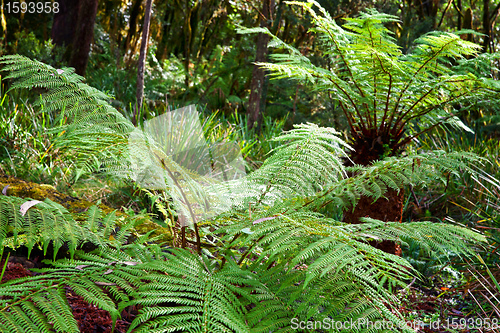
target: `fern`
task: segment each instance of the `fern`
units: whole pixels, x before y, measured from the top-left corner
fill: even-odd
[[[60,148],[71,153],[73,157],[77,157],[80,165],[89,169],[93,169],[93,163],[97,160],[101,162],[113,160],[122,155],[127,143],[127,135],[134,128],[131,122],[127,120],[107,102],[110,97],[96,89],[84,84],[84,78],[74,73],[74,69],[68,68],[56,69],[40,62],[20,55],[5,55],[0,60],[0,64],[4,65],[3,70],[10,72],[6,78],[14,81],[10,89],[26,89],[41,88],[46,92],[41,94],[41,98],[34,103],[46,112],[57,114],[56,123],[62,124],[53,130],[59,135],[52,148]]]
[[[310,31],[317,36],[318,48],[328,62],[327,69],[316,65],[298,50],[282,41],[264,28],[240,29],[239,33],[267,33],[272,39],[269,46],[278,50],[269,56],[273,62],[257,64],[269,70],[273,77],[294,79],[315,91],[326,92],[337,102],[349,125],[352,138],[351,146],[355,149],[353,161],[365,165],[386,155],[396,155],[416,137],[435,127],[447,124],[463,130],[472,131],[456,117],[455,110],[450,106],[459,104],[470,105],[485,99],[498,99],[499,84],[488,76],[477,76],[472,73],[485,74],[476,70],[477,66],[490,67],[495,57],[485,55],[467,63],[466,58],[476,56],[482,46],[461,39],[459,35],[445,32],[434,32],[423,36],[415,41],[416,45],[409,54],[403,54],[384,24],[397,21],[396,17],[374,11],[363,13],[358,18],[347,18],[344,26],[338,26],[333,18],[314,0],[302,1],[290,1],[286,3],[299,7],[311,16],[313,27]]]
[[[139,310],[128,332],[290,332],[292,319],[340,322],[363,320],[386,320],[411,333],[395,306],[398,302],[392,291],[417,275],[405,259],[384,253],[369,245],[369,241],[389,239],[400,242],[414,242],[429,251],[470,255],[469,244],[484,241],[481,236],[464,228],[427,222],[402,224],[367,219],[363,225],[347,225],[333,218],[354,207],[362,195],[378,200],[390,189],[425,185],[428,179],[445,181],[447,174],[475,173],[469,164],[486,162],[472,154],[435,151],[399,157],[389,156],[370,164],[344,166],[350,148],[333,129],[309,124],[300,126],[274,139],[280,143],[260,169],[243,178],[229,177],[225,182],[208,178],[199,168],[191,169],[180,161],[196,156],[220,162],[203,149],[201,154],[181,150],[179,161],[168,151],[168,142],[155,138],[154,131],[139,132],[105,102],[107,97],[88,87],[69,70],[57,70],[26,58],[12,56],[1,59],[20,88],[41,87],[47,90],[42,98],[43,107],[62,112],[72,118],[60,128],[65,130],[57,144],[78,148],[79,157],[93,160],[115,172],[123,170],[122,158],[127,157],[130,137],[138,133],[144,144],[135,148],[150,160],[137,158],[136,169],[124,169],[140,184],[139,172],[158,177],[166,204],[163,211],[172,218],[171,228],[186,228],[186,221],[175,220],[170,210],[170,198],[180,213],[192,218],[196,237],[196,255],[186,243],[176,244],[186,249],[163,248],[144,235],[131,244],[128,235],[135,223],[134,219],[123,222],[117,232],[118,221],[114,213],[104,216],[96,207],[89,209],[83,221],[77,221],[62,207],[48,200],[28,208],[24,217],[19,210],[25,200],[0,196],[0,246],[13,248],[23,243],[31,249],[39,244],[46,253],[49,242],[54,244],[54,253],[67,244],[71,259],[54,260],[36,276],[11,281],[0,285],[0,331],[78,332],[66,296],[68,290],[109,313],[115,321],[124,310],[134,307]],[[315,82],[320,90],[327,86],[346,91],[343,102],[358,93],[352,117],[357,122],[368,121],[372,103],[382,106],[389,89],[396,95],[389,106],[404,105],[407,112],[422,95],[405,97],[414,86],[408,79],[395,88],[376,88],[365,83],[377,76],[382,84],[392,80],[382,69],[392,68],[401,75],[412,73],[419,89],[425,89],[424,81],[431,78],[433,90],[450,82],[442,57],[455,55],[454,48],[439,47],[444,40],[455,46],[462,43],[453,36],[424,39],[418,56],[433,63],[432,72],[409,59],[399,64],[400,56],[381,24],[392,17],[372,13],[350,21],[350,33],[342,29],[323,13],[318,16],[306,6],[325,33],[338,32],[334,39],[326,38],[321,42],[331,46],[329,56],[340,61],[335,68],[338,72],[317,68],[298,52],[275,39],[274,43],[285,48],[292,55],[276,55],[288,64],[294,64],[292,75]],[[234,195],[230,200],[220,197],[216,204],[230,202],[230,209],[203,221],[203,198],[217,197],[217,192]],[[446,100],[429,93],[421,101],[422,110],[443,107]],[[92,254],[78,250],[85,241],[99,246]],[[171,133],[171,138],[187,144],[196,134],[178,137]],[[354,40],[378,42],[376,46],[350,43]],[[380,58],[380,65],[367,65],[369,59]],[[378,124],[384,123],[383,109],[377,114]],[[465,43],[464,56],[475,48]],[[458,92],[450,88],[445,95],[456,97]],[[370,328],[358,327],[351,330],[369,332]],[[375,97],[360,98],[362,91]],[[402,112],[393,115],[409,120]],[[373,26],[374,40],[367,32]],[[363,71],[354,72],[356,66],[363,67]],[[403,96],[398,103],[396,90]]]
[[[125,243],[133,228],[141,221],[137,217],[120,223],[114,212],[106,216],[95,206],[90,207],[86,213],[87,217],[83,222],[77,222],[72,215],[63,206],[48,199],[43,202],[39,202],[27,210],[24,216],[21,212],[21,207],[27,203],[33,202],[25,199],[14,197],[0,196],[0,245],[2,254],[6,246],[14,249],[24,244],[28,249],[28,257],[35,246],[40,246],[46,255],[49,245],[53,245],[53,256],[55,257],[63,245],[67,247],[72,258],[77,248],[87,242],[102,247],[113,246],[118,247]],[[120,232],[114,232],[119,226]]]
[[[322,128],[312,124],[302,124],[274,139],[274,141],[284,142],[271,152],[274,152],[265,162],[262,167],[251,174],[249,178],[256,186],[263,185],[267,186],[261,194],[261,198],[272,192],[272,196],[285,197],[301,195],[310,195],[322,189],[330,183],[346,176],[341,158],[345,156],[343,148],[350,148],[345,142],[338,137],[338,132],[331,128]]]

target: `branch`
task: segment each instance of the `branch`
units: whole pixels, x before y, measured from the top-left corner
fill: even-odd
[[[449,0],[447,5],[441,17],[439,24],[438,24],[436,29],[438,29],[441,25],[443,21],[445,15],[453,0]]]

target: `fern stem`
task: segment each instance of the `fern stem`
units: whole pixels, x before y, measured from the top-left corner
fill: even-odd
[[[196,222],[196,217],[188,200],[184,191],[180,185],[177,179],[170,169],[166,165],[162,157],[160,161],[164,168],[169,174],[171,178],[180,191],[185,203],[189,210],[194,227],[197,240],[197,252],[201,254],[201,247],[200,240],[197,223]],[[185,230],[186,226],[181,227],[182,239],[182,247],[185,248],[187,244],[186,243],[186,232]],[[158,157],[159,159],[158,155],[154,154]]]
[[[404,121],[404,117],[406,117],[420,102],[432,92],[435,91],[435,88],[432,88],[424,94],[417,100],[413,103],[409,109],[396,119],[394,126],[395,130],[401,121],[400,128],[404,127],[407,122],[412,119],[416,118],[426,114],[430,112],[434,109],[436,105],[428,109],[424,112],[420,112]],[[460,95],[445,101],[437,105],[449,104],[448,103],[456,99],[469,94],[477,89],[475,89],[471,91],[467,91]],[[469,80],[452,80],[448,81],[446,80],[442,82],[452,83],[465,82]]]
[[[14,306],[23,302],[31,298],[35,295],[37,294],[46,292],[49,289],[57,288],[63,282],[58,282],[60,283],[53,284],[44,288],[42,287],[37,291],[35,291],[24,297],[19,298],[18,300],[12,303],[8,303],[6,306],[1,309],[0,308],[0,313],[4,312],[8,309],[14,307]],[[72,279],[76,278],[74,276],[70,278]]]
[[[406,139],[394,146],[393,150],[397,150],[396,151],[410,142],[415,138],[439,126],[443,124],[444,121],[452,117],[454,117],[454,115],[450,115],[442,120],[424,130],[414,135],[407,137]]]
[[[245,252],[240,259],[237,264],[240,265],[241,265],[243,261],[248,255],[255,245],[256,244],[257,244],[267,235],[263,235],[256,240],[258,241],[256,241],[252,244],[250,246]]]
[[[200,238],[198,224],[196,223],[194,223],[194,227],[196,239],[197,250],[198,254],[201,254],[201,240]]]
[[[406,92],[409,88],[421,70],[423,70],[432,60],[437,59],[442,51],[450,44],[456,41],[454,39],[444,44],[428,59],[419,67],[411,77],[407,84],[401,91],[398,98],[394,108],[394,112],[393,114],[397,113],[397,110],[399,106],[401,99]]]
[[[7,266],[10,255],[10,253],[9,251],[5,260],[4,265],[2,269],[2,271],[0,275],[0,281],[2,280]]]
[[[436,104],[429,108],[413,116],[408,118],[405,122],[405,124],[411,120],[420,116],[427,114],[436,108],[454,101],[464,96],[468,95],[477,90],[479,90],[479,88],[472,89],[474,90],[467,91],[453,98],[451,98],[439,104]],[[415,138],[425,133],[438,126],[443,124],[446,120],[455,116],[456,115],[452,114],[446,117],[445,117],[435,124],[422,131],[410,136],[401,142],[394,146],[396,150],[405,145]],[[401,129],[404,125],[399,125]]]
[[[354,109],[360,120],[360,124],[365,128],[366,128],[366,125],[364,121],[363,120],[363,116],[362,118],[361,113],[358,108],[356,103],[355,102],[348,93],[347,91],[346,91],[338,85],[335,81],[330,78],[329,77],[330,82],[336,86],[336,88],[340,90],[346,96],[349,101],[351,105]]]
[[[409,122],[411,120],[419,117],[428,113],[437,108],[450,103],[462,97],[469,95],[478,90],[480,89],[478,88],[473,88],[475,89],[468,90],[463,93],[448,99],[438,104],[433,104],[433,106],[424,110],[424,111],[417,113],[414,115],[408,118],[404,123],[405,124]],[[451,83],[458,82],[463,82],[466,80],[458,80],[456,81],[447,81]],[[404,121],[403,120],[400,116],[401,121]],[[400,125],[401,127],[404,125]]]
[[[235,234],[229,244],[230,247],[232,243],[233,244],[235,240],[239,237],[241,233],[236,233],[238,234]],[[224,256],[221,261],[221,270],[226,262],[226,257]]]
[[[365,97],[365,95],[363,91],[355,79],[351,68],[340,48],[334,34],[326,27],[320,23],[321,21],[322,20],[317,20],[318,24],[330,35],[330,37],[334,44],[339,55],[347,69],[352,80],[352,81],[360,93],[361,97]],[[317,18],[316,14],[314,12],[314,16]],[[312,12],[311,10],[308,11]]]
[[[339,101],[339,104],[348,122],[350,128],[354,135],[355,133],[355,128],[354,124],[355,120],[349,112],[348,113],[346,109],[345,104]]]
[[[167,210],[170,215],[170,219],[169,228],[171,232],[172,236],[172,243],[173,247],[177,247],[175,246],[176,238],[176,234],[175,226],[174,215],[171,209],[170,210],[170,205],[169,205],[167,200],[165,200]]]
[[[186,230],[185,232],[186,226],[182,226],[181,229],[181,246],[182,248],[186,248],[187,244],[186,243]]]

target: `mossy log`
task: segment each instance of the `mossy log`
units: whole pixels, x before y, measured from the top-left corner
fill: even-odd
[[[60,204],[74,214],[84,213],[89,208],[95,204],[92,202],[67,195],[56,190],[52,185],[29,182],[23,180],[15,177],[0,176],[0,189],[5,195],[32,199],[42,201],[48,198],[49,199]],[[115,210],[103,204],[99,204],[98,206],[104,213],[108,214]]]
[[[84,199],[74,197],[58,191],[51,185],[45,184],[39,184],[27,181],[14,177],[9,177],[0,175],[0,195],[5,195],[42,201],[46,199],[49,199],[60,204],[73,214],[75,220],[80,220],[85,217],[82,216],[89,208],[95,204]],[[140,224],[135,227],[137,233],[135,237],[153,230],[152,237],[160,236],[156,241],[163,242],[171,242],[172,237],[169,229],[161,226],[156,223],[148,216],[144,214],[144,218]],[[103,204],[96,205],[106,214],[110,214],[114,211],[117,216],[127,217],[128,215]]]

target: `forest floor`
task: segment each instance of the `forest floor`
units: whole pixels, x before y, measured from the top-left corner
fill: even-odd
[[[66,296],[74,316],[78,323],[80,332],[87,333],[105,333],[112,332],[112,318],[108,312],[100,309],[84,300],[81,296],[75,295],[67,287]],[[4,283],[10,280],[30,276],[38,273],[31,272],[30,268],[38,268],[43,258],[35,255],[31,261],[24,256],[10,255],[1,283]],[[114,332],[119,333],[125,333],[136,315],[130,311],[123,311],[121,319],[117,320]],[[0,263],[0,267],[5,267],[5,258]]]

